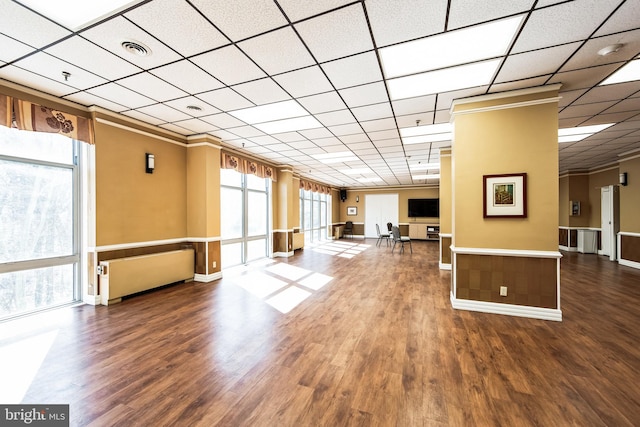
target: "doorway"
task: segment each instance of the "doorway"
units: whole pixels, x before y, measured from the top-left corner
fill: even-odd
[[[611,185],[601,188],[601,254],[609,257],[611,261],[617,260],[617,234],[619,230],[619,190],[617,186]]]
[[[380,194],[378,195],[365,195],[365,237],[370,238],[376,238],[378,237],[375,225],[378,224],[382,233],[387,231],[386,224],[390,222],[398,226],[398,194]]]

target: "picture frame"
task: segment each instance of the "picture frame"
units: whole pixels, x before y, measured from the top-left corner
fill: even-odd
[[[570,216],[580,216],[580,201],[570,201]]]
[[[349,216],[353,216],[357,215],[357,207],[349,206],[351,207],[347,207],[347,215]]]
[[[483,218],[527,218],[527,173],[510,174],[483,175]]]

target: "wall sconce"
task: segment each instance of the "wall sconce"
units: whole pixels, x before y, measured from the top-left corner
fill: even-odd
[[[356,196],[356,202],[359,202],[359,196]]]
[[[625,186],[627,185],[627,173],[625,172],[619,174],[619,181],[620,185]]]
[[[146,173],[152,174],[155,167],[155,164],[154,155],[149,153],[146,153]]]

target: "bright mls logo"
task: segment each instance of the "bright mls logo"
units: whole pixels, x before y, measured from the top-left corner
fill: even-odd
[[[23,426],[27,425],[31,426],[48,427],[69,427],[69,405],[59,404],[57,405],[0,405],[0,426]]]

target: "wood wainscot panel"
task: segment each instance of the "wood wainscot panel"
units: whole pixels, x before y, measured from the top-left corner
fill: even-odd
[[[451,264],[452,256],[450,247],[452,238],[450,237],[442,237],[441,240],[441,259],[443,264]]]
[[[206,242],[193,242],[192,245],[195,251],[195,273],[205,275],[207,274],[206,263]]]
[[[284,253],[288,252],[287,245],[287,231],[273,231],[273,253]]]
[[[208,255],[210,268],[209,270],[209,274],[216,273],[221,271],[221,241],[212,241],[207,243],[208,247]],[[215,262],[215,267],[213,266],[213,262]]]
[[[557,260],[553,258],[542,258],[463,254],[458,254],[456,258],[456,292],[457,298],[479,301],[510,304],[546,308],[557,308]],[[508,296],[500,296],[500,286],[508,286]]]
[[[578,244],[577,245],[578,236],[578,230],[569,230],[569,247],[572,248],[577,248]]]
[[[622,259],[635,262],[640,263],[640,237],[636,236],[624,235],[620,235],[620,247],[621,253],[620,255]]]
[[[559,246],[568,247],[569,240],[568,236],[568,232],[569,230],[560,228],[562,229],[559,229]]]
[[[354,223],[353,226],[353,235],[356,236],[364,236],[365,232],[365,228],[364,224],[358,223]]]

